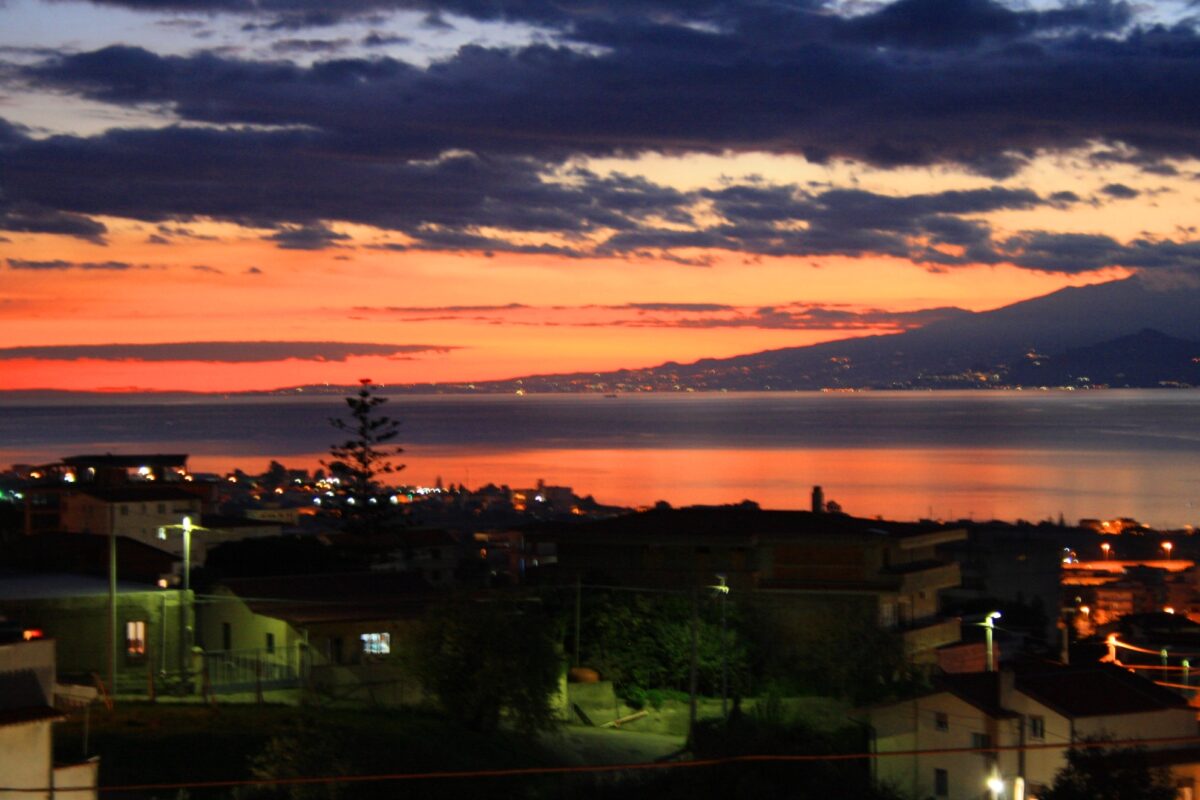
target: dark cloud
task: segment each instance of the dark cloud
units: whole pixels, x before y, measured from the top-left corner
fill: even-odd
[[[302,226],[288,226],[263,239],[275,242],[280,249],[307,250],[319,250],[337,246],[339,242],[348,241],[351,237],[345,234],[338,233],[321,224],[313,224]]]
[[[882,328],[905,330],[970,313],[954,307],[943,307],[907,312],[878,309],[854,310],[842,307],[800,303],[782,304],[778,306],[750,308],[717,303],[677,302],[662,301],[625,304],[539,307],[524,304],[410,307],[356,307],[352,310],[359,314],[400,314],[416,321],[438,321],[452,319],[467,319],[495,324],[559,327],[606,327],[712,329],[731,328],[819,330],[861,330]],[[512,311],[536,311],[544,313],[533,319],[480,316]],[[606,318],[596,319],[594,314],[580,313],[580,312],[609,312]],[[638,312],[636,316],[620,316],[629,310]],[[570,318],[565,321],[558,314],[565,314]]]
[[[349,239],[323,222],[338,219],[403,232],[412,243],[371,245],[384,250],[467,250],[564,256],[655,257],[696,263],[695,251],[711,248],[751,254],[805,256],[875,254],[945,267],[976,263],[1012,263],[1026,268],[1070,273],[1116,266],[1151,268],[1190,265],[1192,256],[1188,246],[1146,241],[1123,246],[1107,238],[1026,232],[997,243],[981,216],[995,211],[1067,206],[1079,198],[1065,191],[1043,198],[1030,190],[1003,187],[899,196],[850,189],[811,190],[757,181],[686,193],[638,178],[570,169],[561,180],[546,177],[545,164],[529,158],[452,154],[426,162],[352,157],[323,149],[323,136],[311,131],[226,131],[180,127],[155,130],[116,130],[94,137],[17,138],[0,149],[5,159],[5,190],[26,199],[22,208],[62,209],[37,215],[45,228],[92,223],[88,214],[110,214],[157,222],[163,236],[193,236],[184,224],[189,218],[208,217],[277,230],[267,238],[285,249],[334,248]],[[558,243],[529,244],[484,230],[557,235]]]
[[[511,303],[500,305],[460,305],[438,306],[400,306],[372,307],[360,306],[352,309],[357,312],[364,312],[404,314],[451,313],[471,313],[505,311],[529,309],[533,306],[517,303]]]
[[[680,303],[658,302],[649,302],[645,303],[631,303],[609,308],[630,309],[645,311],[707,312],[727,311],[733,310],[734,306],[710,303]]]
[[[125,262],[115,261],[93,262],[80,262],[61,260],[40,261],[9,258],[7,262],[10,269],[34,271],[61,271],[70,270],[93,271],[123,271],[146,268]]]
[[[991,258],[1028,269],[1061,273],[1081,273],[1111,267],[1123,267],[1146,270],[1178,271],[1200,268],[1200,241],[1184,241],[1138,239],[1123,245],[1107,235],[1030,231],[1007,239],[996,244]]]
[[[345,361],[350,358],[373,356],[396,357],[424,353],[443,353],[455,348],[418,344],[404,345],[369,343],[258,341],[231,341],[227,342],[189,342],[146,344],[114,344],[35,346],[0,348],[0,360],[29,359],[65,361],[85,360],[155,362],[174,361],[188,361],[218,363],[252,363],[288,360],[323,361]]]
[[[347,39],[284,39],[272,43],[271,47],[272,51],[282,54],[324,54],[333,53],[348,47],[352,43]]]
[[[378,47],[407,44],[411,42],[410,37],[389,34],[376,31],[372,31],[362,39],[361,44],[366,47]]]
[[[223,270],[207,265],[194,265],[190,268],[194,271],[212,274],[224,274]]]
[[[1120,199],[1131,199],[1139,196],[1140,192],[1123,184],[1117,183],[1110,183],[1101,188],[1101,192],[1113,198]]]
[[[107,232],[107,226],[84,215],[48,208],[34,204],[19,202],[6,207],[0,204],[0,229],[15,232],[57,234],[75,237],[99,244],[104,243],[104,236]],[[0,175],[0,190],[4,189],[3,175]]]
[[[252,267],[247,268],[244,272],[244,274],[255,275],[259,275],[264,274],[264,271],[258,267]]]
[[[955,163],[995,177],[1010,175],[1037,152],[1108,142],[1153,164],[1165,157],[1200,155],[1200,44],[1191,30],[1129,27],[1129,5],[1095,0],[1048,11],[1014,11],[990,0],[902,0],[865,16],[844,18],[807,3],[625,3],[412,3],[403,5],[488,18],[519,19],[559,26],[559,41],[515,47],[468,46],[424,69],[393,59],[335,59],[303,67],[288,63],[229,59],[210,53],[174,58],[124,46],[64,56],[26,69],[23,77],[37,85],[109,102],[169,104],[183,119],[208,123],[307,126],[323,134],[322,148],[378,157],[433,158],[449,149],[527,156],[554,163],[575,154],[749,150],[796,153],[817,161],[844,157],[883,166]],[[338,9],[363,12],[369,4],[349,3]],[[296,14],[323,13],[294,3]]]
[[[681,318],[677,317],[640,318],[602,323],[609,326],[704,329],[741,328],[797,330],[868,330],[884,328],[898,330],[906,330],[971,313],[954,307],[946,307],[907,312],[898,312],[876,309],[861,311],[816,305],[769,306],[748,310],[738,310],[733,314]]]

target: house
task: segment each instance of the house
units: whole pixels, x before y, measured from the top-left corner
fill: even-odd
[[[1026,798],[1035,798],[1054,782],[1055,775],[1066,764],[1066,746],[1089,738],[1110,737],[1113,741],[1196,737],[1198,730],[1195,712],[1179,695],[1119,668],[1093,662],[1073,667],[1047,664],[990,672],[943,676],[934,689],[918,697],[873,707],[862,714],[872,729],[877,757],[872,761],[876,779],[916,798],[949,798],[954,800],[985,797],[989,779],[1004,781],[1004,797],[1017,796],[1016,785],[1023,784]],[[1191,788],[1195,761],[1194,742],[1169,742],[1150,745],[1173,770],[1183,788]]]
[[[369,572],[226,579],[214,587],[198,611],[198,642],[203,649],[208,684],[214,693],[244,691],[265,685],[269,688],[296,688],[307,686],[346,697],[396,704],[416,701],[416,683],[409,678],[400,655],[406,639],[412,635],[431,598],[428,586],[413,573]]]
[[[169,682],[177,692],[184,689],[190,669],[194,605],[194,593],[121,580],[116,586],[115,609],[110,609],[109,580],[95,576],[54,573],[33,574],[0,574],[0,616],[21,620],[26,625],[58,640],[56,671],[84,683],[92,683],[98,675],[108,683],[115,678],[116,692],[142,695],[163,690]]]
[[[584,578],[633,586],[682,589],[713,584],[719,575],[734,595],[746,593],[792,608],[797,614],[839,614],[854,610],[899,633],[910,659],[932,664],[937,647],[960,640],[960,620],[939,616],[939,591],[960,584],[959,565],[938,557],[937,547],[966,537],[965,530],[933,524],[908,524],[856,518],[841,514],[800,511],[763,511],[750,502],[735,506],[663,508],[591,522],[547,524],[525,530],[523,570],[533,580],[569,582]]]
[[[107,533],[113,531],[153,544],[149,539],[163,525],[179,525],[184,514],[197,519],[201,510],[210,510],[216,503],[216,485],[194,481],[186,469],[187,456],[182,454],[124,455],[69,456],[56,463],[29,469],[29,482],[23,489],[25,504],[25,534],[52,531]]]
[[[13,629],[0,632],[0,775],[0,796],[3,800],[36,799],[95,800],[99,761],[91,760],[76,764],[56,765],[53,759],[52,725],[66,716],[55,708],[56,676],[55,642],[49,638],[28,638]]]

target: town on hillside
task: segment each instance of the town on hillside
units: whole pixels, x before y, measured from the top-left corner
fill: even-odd
[[[538,737],[549,743],[532,764],[685,764],[694,759],[863,753],[861,760],[768,764],[756,779],[768,787],[803,774],[815,793],[832,782],[865,797],[1053,797],[1063,774],[1086,769],[1090,747],[1107,747],[1112,758],[1136,753],[1150,778],[1189,798],[1200,777],[1200,675],[1200,550],[1191,530],[1156,532],[1132,519],[1026,522],[867,519],[848,515],[817,486],[806,510],[764,510],[755,504],[629,509],[603,505],[564,486],[390,486],[346,473],[296,470],[274,463],[260,475],[192,473],[185,454],[69,455],[52,464],[16,465],[0,479],[0,791],[42,790],[20,796],[95,798],[114,785],[177,784],[223,778],[248,797],[251,783],[314,777],[335,797],[336,779],[384,765],[368,744],[343,759],[327,755],[336,735],[290,734],[282,713],[385,714],[392,721],[436,718],[480,735]],[[185,709],[213,714],[206,726],[250,712],[263,728],[249,751],[204,771],[184,757],[142,760],[126,740],[131,717],[168,739]],[[596,795],[660,792],[667,778],[697,794],[749,780],[734,763],[719,779],[613,772],[608,788],[587,784]],[[279,767],[281,742],[300,751],[315,774],[303,777]],[[447,762],[451,767],[493,765],[482,745]],[[396,791],[386,783],[347,796]]]

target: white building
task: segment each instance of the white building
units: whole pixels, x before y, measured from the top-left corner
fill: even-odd
[[[975,800],[991,797],[988,780],[998,778],[1004,783],[1003,798],[1017,797],[1017,785],[1023,783],[1027,800],[1038,797],[1066,762],[1066,744],[1103,736],[1115,741],[1194,737],[1200,732],[1195,712],[1181,696],[1124,670],[1103,663],[1069,667],[1053,665],[1020,672],[976,673],[944,676],[938,688],[920,697],[870,708],[867,713],[878,753],[902,753],[874,759],[875,778],[917,799]],[[1156,761],[1169,764],[1181,788],[1180,798],[1191,798],[1197,770],[1194,742],[1148,744],[1147,750],[1174,750]]]
[[[52,797],[62,800],[95,800],[98,766],[95,760],[73,765],[55,765],[53,759],[52,723],[66,716],[55,708],[55,648],[53,640],[36,639],[0,644],[0,800],[47,800]]]

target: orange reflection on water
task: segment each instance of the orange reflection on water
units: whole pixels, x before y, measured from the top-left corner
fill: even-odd
[[[465,484],[472,489],[490,483],[518,488],[534,486],[540,478],[550,485],[566,485],[605,504],[645,506],[662,499],[674,505],[737,503],[748,498],[767,508],[792,509],[809,508],[812,485],[823,485],[826,497],[838,502],[846,512],[861,517],[1038,520],[1064,516],[1069,523],[1084,517],[1132,516],[1155,525],[1174,526],[1195,522],[1191,504],[1198,482],[1185,476],[1194,473],[1193,455],[1122,453],[1120,458],[1104,458],[1093,452],[1014,449],[812,448],[746,449],[599,449],[475,450],[424,448],[406,453],[396,460],[407,465],[393,480],[412,485]],[[189,461],[193,471],[225,472],[237,466],[249,472],[265,471],[269,458],[194,454]],[[322,454],[279,458],[289,467],[319,468]]]

